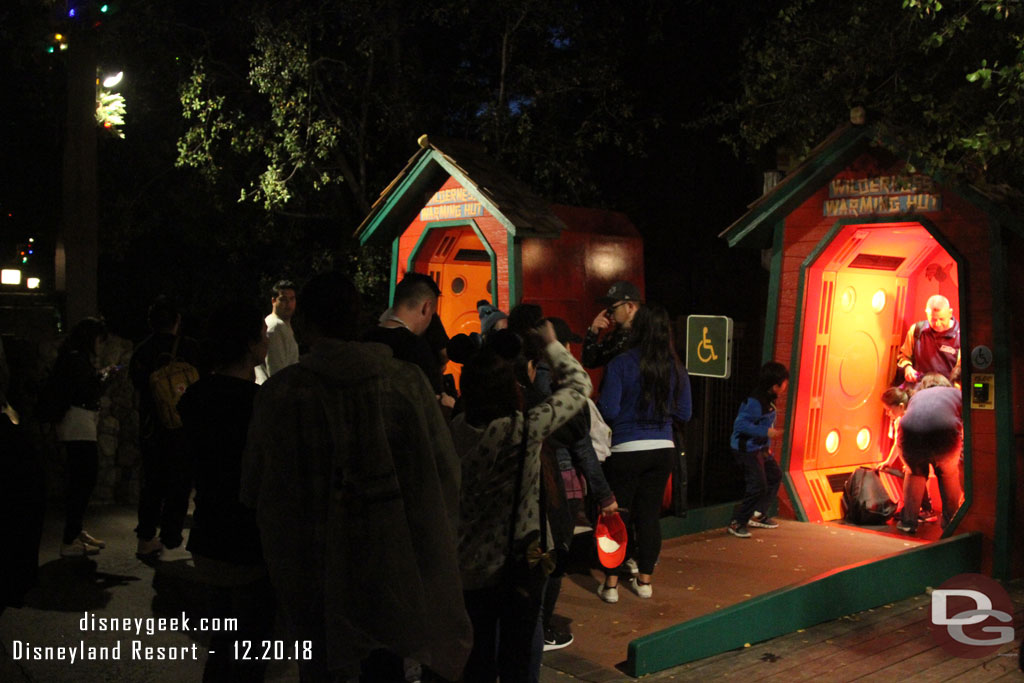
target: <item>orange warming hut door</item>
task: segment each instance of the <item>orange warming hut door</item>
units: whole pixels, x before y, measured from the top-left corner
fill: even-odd
[[[849,473],[860,465],[877,463],[888,455],[888,422],[879,397],[892,380],[898,348],[909,325],[923,317],[923,303],[918,311],[917,301],[936,292],[935,265],[950,259],[921,225],[899,224],[887,226],[852,226],[840,232],[807,272],[799,377],[793,414],[790,471],[800,483],[797,487],[810,518],[827,520],[841,518],[841,494]]]
[[[438,308],[440,317],[449,336],[481,331],[476,304],[481,299],[491,301],[491,257],[475,233],[468,228],[454,228],[447,231],[442,241],[445,246],[436,252],[429,265],[429,272],[439,286],[441,293]]]
[[[438,305],[438,314],[449,337],[481,331],[476,302],[482,299],[492,302],[492,256],[471,228],[461,226],[441,229],[427,241],[426,248],[416,260],[416,271],[428,272],[438,285],[441,292]],[[457,383],[461,366],[449,362],[445,373],[453,374]]]

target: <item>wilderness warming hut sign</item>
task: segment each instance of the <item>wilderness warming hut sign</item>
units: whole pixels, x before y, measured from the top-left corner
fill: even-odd
[[[936,212],[942,209],[941,195],[931,177],[920,175],[905,176],[897,175],[885,175],[866,178],[834,178],[829,184],[828,193],[830,197],[823,202],[823,215],[827,217],[842,217],[880,215],[899,215],[911,213]]]

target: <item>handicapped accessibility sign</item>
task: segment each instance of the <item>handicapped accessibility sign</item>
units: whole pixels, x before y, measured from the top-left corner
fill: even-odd
[[[686,367],[689,374],[699,376],[727,378],[731,375],[731,356],[733,337],[733,320],[725,316],[691,315],[687,319],[686,352]]]

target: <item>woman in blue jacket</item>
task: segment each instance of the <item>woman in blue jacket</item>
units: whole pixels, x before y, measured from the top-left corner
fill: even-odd
[[[672,431],[673,420],[686,421],[691,417],[691,392],[687,372],[673,350],[669,317],[664,308],[648,304],[638,310],[632,323],[633,333],[631,348],[613,359],[607,366],[598,407],[612,431],[611,454],[603,464],[606,478],[624,515],[634,528],[636,560],[639,573],[631,578],[631,585],[642,599],[652,596],[651,577],[661,549],[660,505],[676,452]],[[618,569],[607,571],[605,580],[598,590],[600,597],[607,602],[617,602]]]
[[[781,480],[781,471],[770,450],[770,441],[782,436],[783,430],[775,427],[776,414],[775,401],[788,387],[789,372],[781,363],[769,362],[761,367],[758,384],[752,395],[742,403],[736,416],[730,442],[735,460],[744,472],[745,488],[744,497],[734,510],[733,518],[728,528],[729,533],[740,538],[751,537],[748,526],[759,528],[777,528],[777,524],[768,517],[768,512],[776,498]]]

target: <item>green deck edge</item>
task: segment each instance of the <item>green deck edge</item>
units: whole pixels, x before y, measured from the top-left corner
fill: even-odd
[[[972,532],[907,550],[876,560],[868,561],[822,574],[794,586],[780,589],[637,639],[629,643],[626,670],[631,676],[640,676],[743,647],[748,643],[760,642],[850,614],[922,594],[930,586],[936,586],[957,574],[979,571],[983,534]]]
[[[713,529],[726,527],[731,520],[733,510],[738,501],[734,501],[700,508],[689,509],[685,517],[668,516],[661,519],[660,524],[662,539],[668,539],[698,533]]]

